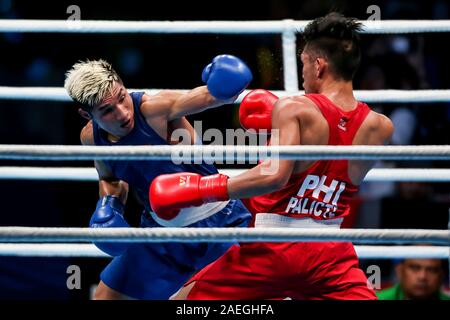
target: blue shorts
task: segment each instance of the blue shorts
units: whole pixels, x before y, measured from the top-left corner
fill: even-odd
[[[233,242],[225,243],[208,243],[204,242],[188,243],[169,243],[152,243],[134,244],[122,255],[114,258],[101,274],[100,278],[107,286],[129,297],[139,299],[147,299],[166,300],[178,290],[196,272],[222,255],[228,248],[237,243]],[[252,216],[240,200],[231,200],[225,208],[206,219],[196,222],[188,227],[247,227]],[[144,213],[141,220],[141,227],[160,227],[148,214]]]

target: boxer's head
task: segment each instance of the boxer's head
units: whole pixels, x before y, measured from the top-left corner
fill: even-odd
[[[335,80],[340,81],[352,81],[354,75],[360,63],[360,57],[359,32],[363,25],[353,18],[348,18],[338,13],[331,13],[325,16],[315,19],[307,25],[303,33],[303,48],[301,54],[301,60],[303,64],[303,69],[302,73],[304,81],[303,86],[307,93],[317,93],[324,80],[330,77]]]
[[[81,105],[79,112],[84,118],[93,120],[104,130],[116,138],[120,138],[128,134],[134,128],[134,112],[132,99],[123,85],[122,81],[116,72],[114,71],[109,63],[103,60],[88,61],[82,62],[78,62],[66,73],[65,88],[73,100]]]

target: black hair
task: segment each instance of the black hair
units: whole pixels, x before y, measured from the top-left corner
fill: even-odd
[[[328,61],[330,65],[330,69],[337,79],[342,79],[348,81],[352,80],[356,71],[359,66],[361,57],[359,32],[362,30],[362,25],[357,19],[346,17],[339,13],[331,12],[325,16],[316,19],[310,22],[305,28],[303,32],[303,41],[304,49],[310,54],[318,56],[324,56]]]

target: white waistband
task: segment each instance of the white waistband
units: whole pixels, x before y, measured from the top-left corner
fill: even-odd
[[[167,227],[184,227],[209,217],[225,208],[229,202],[229,201],[214,202],[205,204],[201,206],[196,207],[192,207],[181,209],[178,215],[174,218],[170,220],[165,220],[158,217],[155,213],[151,211],[150,214],[155,221],[162,226]]]
[[[329,220],[317,220],[310,218],[294,218],[277,214],[265,213],[257,213],[255,220],[255,228],[268,227],[268,228],[273,227],[298,228],[339,228],[344,218],[340,218]]]

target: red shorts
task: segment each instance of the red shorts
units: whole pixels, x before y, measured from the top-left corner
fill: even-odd
[[[250,243],[232,247],[220,258],[207,266],[185,284],[196,282],[189,294],[188,299],[252,300],[273,299],[282,299],[286,298],[307,300],[324,299],[347,299],[352,300],[377,299],[373,289],[368,285],[366,276],[358,266],[358,259],[351,243],[333,242],[314,243],[310,242],[300,243]]]

